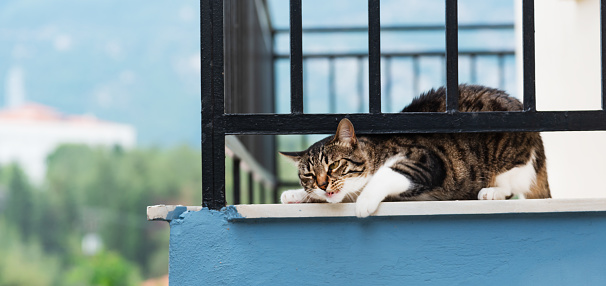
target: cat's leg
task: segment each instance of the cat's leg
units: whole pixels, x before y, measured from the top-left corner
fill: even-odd
[[[375,212],[382,201],[389,196],[396,196],[407,190],[411,187],[412,183],[407,177],[398,172],[394,171],[391,167],[395,162],[388,162],[380,168],[372,177],[359,196],[356,202],[356,208],[355,213],[357,217],[366,217]]]
[[[495,185],[492,187],[482,189],[478,194],[478,200],[504,200],[516,195],[520,198],[524,198],[524,195],[530,191],[531,186],[536,180],[536,172],[533,165],[534,159],[534,153],[526,164],[513,168],[496,176],[495,181]]]
[[[290,190],[284,191],[281,195],[281,204],[301,203],[321,202],[325,202],[315,197],[311,194],[307,192],[303,189],[297,189],[295,190]]]

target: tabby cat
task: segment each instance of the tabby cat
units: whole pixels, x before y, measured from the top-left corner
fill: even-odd
[[[352,123],[347,119],[341,119],[335,135],[323,139],[302,152],[280,152],[296,162],[302,189],[285,191],[280,198],[283,203],[327,202],[331,203],[356,202],[355,214],[359,217],[366,217],[375,212],[381,201],[431,200],[502,200],[517,196],[521,198],[551,198],[547,179],[546,160],[541,135],[536,132],[514,133],[464,133],[440,134],[356,135]],[[521,111],[523,107],[520,101],[507,95],[504,91],[476,85],[460,85],[459,90],[459,112],[501,111]],[[428,92],[413,100],[402,112],[445,112],[445,88],[439,88]]]

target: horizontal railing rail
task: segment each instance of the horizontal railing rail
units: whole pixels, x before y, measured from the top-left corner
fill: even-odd
[[[398,133],[436,133],[481,132],[515,132],[522,131],[526,132],[543,131],[587,131],[606,130],[606,113],[600,109],[594,111],[552,111],[530,112],[457,112],[456,114],[429,112],[417,113],[383,113],[375,115],[366,113],[342,114],[303,114],[299,115],[287,114],[227,114],[222,117],[225,123],[224,134],[263,134],[267,135],[290,134],[333,134],[339,120],[346,117],[356,125],[356,133],[365,134]]]
[[[399,52],[385,52],[380,55],[382,58],[393,57],[443,57],[446,55],[445,51],[435,50],[437,51],[421,51]],[[336,53],[310,53],[302,55],[302,59],[323,58],[367,58],[369,53],[357,52],[346,52],[340,53],[334,52]],[[459,51],[460,56],[484,56],[515,55],[515,50],[504,50],[473,50]],[[275,54],[273,58],[280,59],[285,59],[290,57],[290,55],[284,54]]]
[[[437,24],[433,25],[408,25],[386,26],[380,26],[380,32],[413,32],[417,31],[421,32],[430,31],[444,31],[445,27],[444,24]],[[364,26],[358,27],[306,27],[302,28],[302,33],[357,33],[368,32],[368,27]],[[496,23],[494,24],[459,24],[457,28],[461,31],[490,30],[510,30],[514,29],[514,25],[510,23]],[[285,28],[276,28],[272,30],[276,34],[289,33],[291,29]]]

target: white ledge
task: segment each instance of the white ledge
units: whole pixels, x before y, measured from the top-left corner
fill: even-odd
[[[471,201],[426,201],[404,202],[387,202],[381,203],[377,211],[371,216],[408,216],[441,215],[505,214],[526,213],[554,213],[577,212],[599,212],[606,211],[606,199],[600,198],[598,199],[555,199],[521,200]],[[329,217],[354,217],[355,203],[344,203],[334,204],[322,203],[320,204],[273,204],[239,205],[234,206],[238,214],[230,217],[236,219],[271,218],[296,218]],[[158,205],[160,206],[150,206],[147,210],[148,220],[170,220],[174,218],[174,211],[178,208],[182,211],[197,211],[203,209],[198,206],[187,207]]]

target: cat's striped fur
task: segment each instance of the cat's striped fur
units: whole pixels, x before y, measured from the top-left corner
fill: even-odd
[[[373,213],[380,201],[426,200],[504,199],[516,195],[527,198],[550,198],[550,193],[547,178],[545,152],[540,134],[535,132],[513,133],[406,134],[398,135],[364,135],[356,136],[351,122],[345,118],[339,125],[336,135],[325,138],[302,152],[285,152],[281,153],[296,161],[299,169],[299,178],[304,189],[284,192],[281,200],[286,203],[299,202],[357,202],[357,209],[365,207],[360,205],[370,204],[368,212],[356,210],[359,217]],[[497,111],[522,111],[522,104],[502,91],[481,86],[461,85],[459,89],[459,108],[460,112]],[[417,98],[401,112],[445,112],[445,89],[441,88],[429,92]]]

